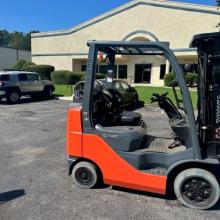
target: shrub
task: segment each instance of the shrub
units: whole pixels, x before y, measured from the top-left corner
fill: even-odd
[[[30,66],[23,67],[22,70],[24,71],[35,72],[39,74],[42,79],[46,79],[51,80],[51,73],[56,69],[53,66],[49,65],[28,65]]]
[[[22,67],[22,69],[27,67],[30,66],[36,65],[36,64],[30,61],[26,62]]]
[[[175,78],[175,74],[173,73],[167,73],[164,78],[164,85],[170,87],[171,87],[172,82]]]
[[[105,74],[100,73],[96,73],[96,79],[101,79],[105,78]],[[86,72],[80,72],[75,74],[79,74],[81,76],[81,80],[84,81],[86,76]]]
[[[22,68],[27,62],[26,60],[21,59],[17,61],[17,62],[13,67],[14,70],[21,70]]]
[[[61,85],[73,85],[77,83],[79,81],[81,81],[82,75],[83,74],[77,73],[73,73],[72,71],[64,70],[58,70],[60,71],[56,71],[52,72],[51,77],[54,84]]]
[[[75,72],[77,73],[73,73],[76,74],[80,79],[80,81],[84,81],[85,79],[86,72]]]
[[[185,74],[185,79],[187,86],[193,86],[197,84],[198,80],[198,75],[195,73],[189,73],[191,72]]]
[[[105,74],[100,73],[96,73],[96,79],[104,79],[105,78]]]

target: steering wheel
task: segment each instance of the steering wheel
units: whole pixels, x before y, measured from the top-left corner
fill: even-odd
[[[101,92],[102,97],[104,102],[108,109],[109,111],[112,107],[113,103],[113,96],[109,90],[108,92],[108,90],[103,88]]]

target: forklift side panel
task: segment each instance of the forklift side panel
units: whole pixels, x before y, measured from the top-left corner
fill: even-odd
[[[81,157],[82,155],[82,133],[81,114],[81,107],[73,107],[69,109],[67,115],[67,139],[66,146],[67,154],[68,156]]]
[[[166,187],[167,177],[153,174],[145,173],[136,169],[129,164],[116,153],[102,138],[96,135],[90,134],[83,134],[83,158],[87,158],[91,160],[98,165],[102,172],[104,181],[107,184],[119,186],[129,188],[151,192],[162,194],[166,194]]]

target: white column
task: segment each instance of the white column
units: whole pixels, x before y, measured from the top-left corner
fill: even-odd
[[[169,73],[170,68],[170,64],[169,60],[166,59],[166,74]]]

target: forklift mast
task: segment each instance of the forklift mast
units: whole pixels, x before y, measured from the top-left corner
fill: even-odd
[[[197,47],[198,57],[198,68],[199,66],[198,75],[198,117],[197,121],[198,125],[198,131],[202,148],[208,157],[216,158],[220,159],[220,33],[210,33],[195,35],[191,43],[191,47]]]

